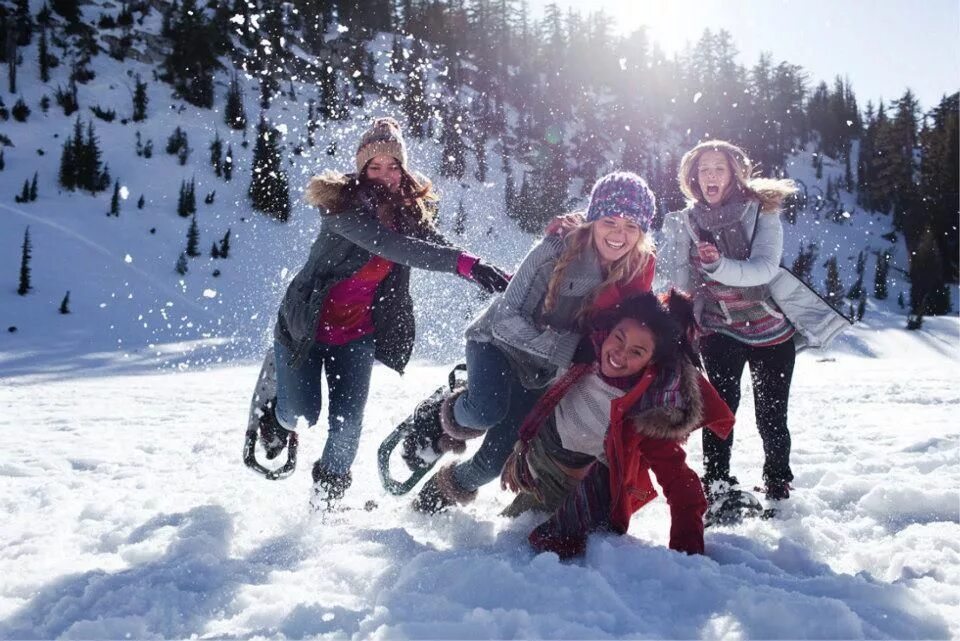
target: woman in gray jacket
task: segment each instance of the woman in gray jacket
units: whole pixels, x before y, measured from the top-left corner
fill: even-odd
[[[350,467],[356,455],[374,359],[402,373],[412,351],[415,331],[412,301],[408,289],[411,267],[459,274],[491,293],[506,289],[506,274],[451,245],[433,228],[431,200],[436,200],[429,184],[420,182],[408,172],[406,147],[396,120],[381,117],[362,135],[356,155],[356,175],[328,172],[312,179],[307,188],[306,201],[322,209],[321,228],[304,267],[293,278],[280,305],[275,330],[276,402],[269,404],[261,421],[261,438],[269,458],[276,457],[288,442],[290,431],[317,423],[321,410],[321,377],[325,370],[329,391],[329,435],[321,458],[313,465],[314,508],[328,508],[342,496],[351,483]]]
[[[810,345],[821,346],[828,342],[849,323],[800,281],[780,266],[783,248],[783,230],[779,212],[784,199],[796,191],[792,181],[754,178],[752,164],[743,150],[727,142],[717,140],[700,143],[682,157],[679,173],[680,188],[689,201],[686,209],[665,216],[657,265],[658,288],[676,287],[691,293],[701,334],[701,352],[709,379],[733,412],[738,409],[742,371],[749,362],[755,397],[756,419],[765,454],[763,473],[766,497],[771,500],[788,499],[793,474],[790,465],[791,439],[787,423],[788,399],[797,348]],[[713,502],[738,485],[730,470],[733,433],[725,441],[704,429],[703,444],[705,474],[703,480],[708,499]]]

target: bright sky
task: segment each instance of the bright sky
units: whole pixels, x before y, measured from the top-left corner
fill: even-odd
[[[831,84],[837,74],[850,78],[861,109],[869,99],[876,104],[880,98],[887,102],[900,96],[907,87],[913,90],[925,110],[937,104],[942,96],[960,90],[960,2],[954,0],[696,0],[688,2],[660,0],[556,0],[561,7],[571,7],[585,14],[602,9],[613,18],[618,31],[625,34],[645,24],[650,35],[668,54],[682,51],[688,42],[695,42],[706,28],[729,30],[740,53],[739,62],[750,68],[764,50],[772,53],[775,64],[783,60],[800,65],[808,72],[811,87],[823,79]],[[538,15],[550,0],[529,0],[532,11]]]

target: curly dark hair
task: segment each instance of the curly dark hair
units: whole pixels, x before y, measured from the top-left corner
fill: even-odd
[[[698,366],[699,357],[688,339],[689,328],[695,325],[692,305],[689,298],[674,289],[660,298],[650,292],[631,295],[612,308],[596,315],[591,323],[593,330],[609,331],[622,320],[628,318],[635,320],[649,329],[654,339],[654,350],[653,359],[661,368],[673,368],[684,360]]]

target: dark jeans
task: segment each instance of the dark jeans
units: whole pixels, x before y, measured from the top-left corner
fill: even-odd
[[[702,356],[709,380],[732,411],[736,413],[741,395],[741,378],[745,365],[749,362],[754,391],[756,422],[762,440],[765,457],[762,477],[769,483],[793,481],[790,461],[791,439],[787,424],[788,398],[795,361],[796,351],[793,339],[770,347],[753,347],[722,334],[711,334],[704,338],[701,345]],[[702,433],[705,474],[709,479],[722,479],[730,475],[730,463],[734,432],[724,441],[711,431],[704,429]]]
[[[453,474],[458,485],[464,490],[471,491],[497,478],[518,437],[519,429],[524,419],[544,390],[530,390],[523,387],[504,353],[491,343],[467,341],[466,352],[468,390],[459,397],[454,405],[454,419],[463,426],[486,431],[480,448],[471,458],[456,465]]]
[[[311,428],[318,420],[322,409],[321,380],[324,370],[327,378],[329,398],[328,438],[320,462],[323,468],[333,474],[342,475],[348,472],[356,456],[374,361],[374,343],[372,335],[338,346],[316,343],[299,369],[290,367],[291,352],[275,340],[275,352],[277,376],[277,399],[276,416],[281,425],[288,429],[297,428],[301,416]]]

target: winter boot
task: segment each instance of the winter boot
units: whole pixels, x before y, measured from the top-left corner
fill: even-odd
[[[342,475],[331,473],[322,467],[320,460],[314,463],[312,474],[314,482],[313,489],[313,495],[310,502],[313,509],[317,511],[329,511],[336,507],[352,483],[352,477],[349,471]]]
[[[265,455],[268,460],[274,460],[287,446],[291,432],[280,425],[276,417],[275,411],[276,399],[273,399],[260,408],[261,414],[259,421],[259,440],[265,451]]]
[[[727,495],[735,491],[739,491],[740,485],[736,477],[728,475],[722,476],[705,475],[701,480],[704,490],[705,497],[710,505],[722,500]]]
[[[429,467],[446,452],[463,453],[466,448],[465,440],[483,435],[484,431],[459,426],[453,417],[453,404],[464,390],[460,389],[452,393],[444,386],[418,405],[410,419],[411,427],[403,441],[401,456],[411,471],[417,471]]]
[[[787,500],[790,496],[790,490],[792,489],[789,483],[785,481],[778,481],[768,480],[763,490],[765,497],[768,501],[774,501]]]
[[[477,495],[477,490],[468,491],[459,487],[453,474],[454,466],[449,465],[442,468],[424,485],[413,503],[413,508],[417,511],[427,514],[437,514],[456,504],[464,505],[474,501]]]

